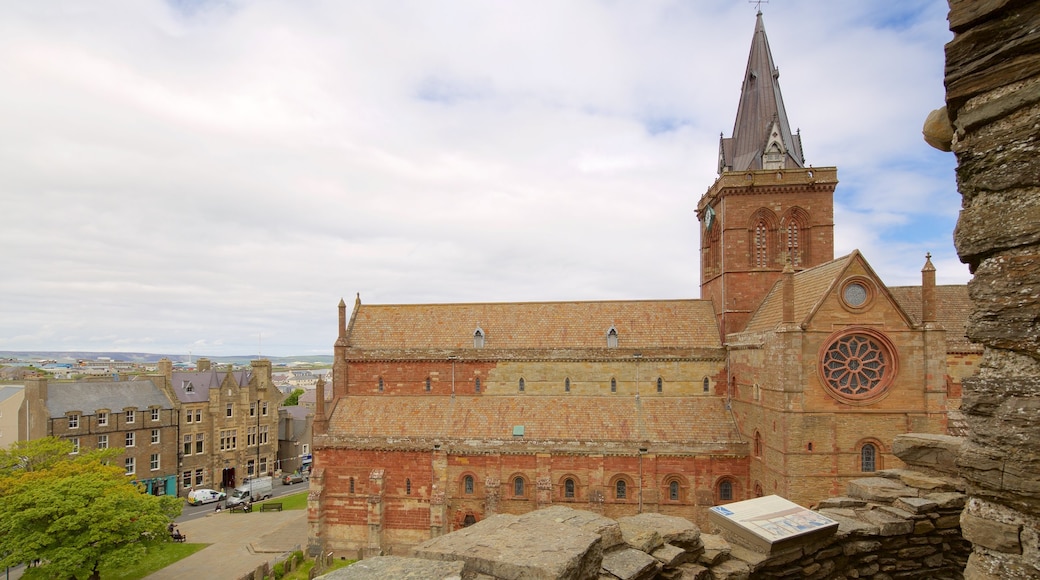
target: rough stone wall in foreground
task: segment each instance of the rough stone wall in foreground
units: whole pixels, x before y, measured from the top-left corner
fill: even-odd
[[[1033,1],[991,0],[950,0],[949,22],[955,38],[946,45],[947,116],[953,127],[950,138],[935,138],[926,124],[926,135],[934,146],[952,148],[958,160],[957,177],[963,205],[954,238],[959,255],[975,274],[968,287],[974,308],[967,325],[967,336],[986,347],[979,375],[964,381],[963,411],[971,433],[958,465],[969,486],[970,499],[963,515],[964,536],[975,544],[964,577],[975,579],[1040,577],[1040,374],[1040,130],[1040,3]]]

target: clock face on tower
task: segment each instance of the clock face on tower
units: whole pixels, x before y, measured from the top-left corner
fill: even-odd
[[[715,213],[712,207],[708,206],[705,210],[704,215],[705,230],[710,230],[712,227],[715,220]]]

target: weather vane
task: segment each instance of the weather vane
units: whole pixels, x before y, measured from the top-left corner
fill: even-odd
[[[770,0],[748,0],[750,4],[755,4],[757,12],[761,13],[761,5],[764,4],[768,4]]]

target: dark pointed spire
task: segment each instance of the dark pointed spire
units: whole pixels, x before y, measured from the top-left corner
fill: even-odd
[[[779,84],[779,71],[773,60],[766,35],[761,12],[759,11],[744,79],[732,137],[720,142],[720,163],[719,172],[800,167],[804,166],[800,135],[796,136],[792,133],[783,102]]]

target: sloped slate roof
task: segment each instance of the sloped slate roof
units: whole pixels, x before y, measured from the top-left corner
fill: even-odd
[[[524,426],[524,440],[623,442],[639,441],[681,444],[741,442],[740,437],[722,399],[717,397],[666,397],[646,396],[639,399],[629,396],[515,396],[432,396],[420,397],[352,396],[339,402],[329,424],[328,435],[335,437],[361,438],[398,437],[440,439],[513,440],[513,427]]]
[[[1,402],[24,392],[24,386],[0,386],[0,402]]]
[[[837,277],[849,264],[856,252],[794,274],[794,322],[803,322],[825,296],[826,292],[834,283]],[[747,325],[745,331],[750,332],[761,332],[771,330],[782,322],[783,307],[782,286],[782,277],[770,291]]]
[[[49,382],[47,388],[47,408],[52,418],[63,417],[68,411],[80,411],[86,414],[91,414],[100,409],[119,411],[127,407],[135,407],[139,409],[158,407],[165,409],[173,408],[173,404],[162,391],[149,380],[138,379],[130,381],[110,382],[93,382],[89,381],[68,383]]]
[[[936,285],[936,319],[946,330],[947,350],[953,352],[982,352],[982,345],[970,342],[966,336],[966,323],[973,306],[969,296],[966,285]],[[922,315],[921,286],[889,287],[890,293],[916,324],[920,323]]]
[[[382,349],[472,348],[474,332],[479,328],[484,335],[486,349],[606,348],[606,334],[613,327],[617,329],[620,348],[721,348],[721,342],[714,319],[713,308],[709,300],[662,300],[648,301],[435,304],[405,305],[357,305],[348,333],[350,348]]]
[[[194,403],[209,401],[209,390],[220,386],[228,373],[214,370],[207,371],[173,371],[171,380],[173,391],[181,403]],[[240,386],[248,384],[251,379],[252,371],[246,370],[231,371],[236,384]],[[186,389],[189,384],[193,387],[193,391],[189,393]]]

